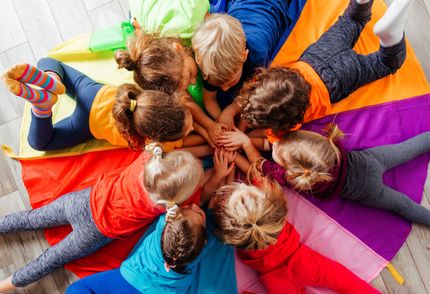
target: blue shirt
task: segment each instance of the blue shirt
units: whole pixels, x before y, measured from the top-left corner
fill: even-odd
[[[171,270],[168,272],[165,270],[161,247],[161,237],[165,222],[165,215],[161,215],[158,220],[154,231],[143,237],[141,242],[135,248],[131,255],[121,264],[120,271],[122,276],[132,285],[142,293],[184,293],[190,288],[195,278],[199,262],[207,255],[210,249],[215,244],[215,238],[211,232],[207,228],[207,243],[202,251],[186,268],[188,274],[181,274]]]
[[[205,80],[203,84],[204,88],[209,91],[218,91],[217,98],[222,109],[230,104],[242,86],[243,82],[252,76],[256,67],[265,67],[270,63],[272,54],[276,47],[279,39],[291,22],[288,13],[288,0],[234,0],[229,2],[229,5],[227,13],[241,22],[246,38],[247,48],[249,51],[247,60],[244,64],[241,79],[237,84],[225,92],[218,87],[212,85]]]

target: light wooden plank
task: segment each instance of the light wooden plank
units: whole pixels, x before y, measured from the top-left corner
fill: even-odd
[[[90,20],[87,10],[82,0],[70,0],[66,1],[60,0],[48,0],[48,2],[63,39],[67,40],[71,38],[94,30]]]
[[[0,126],[0,141],[12,147],[15,152],[18,152],[19,144],[19,132],[21,124],[21,117]],[[18,161],[7,158],[7,162],[9,165],[10,170],[20,193],[20,195],[26,209],[30,209],[28,194],[21,177],[21,166]],[[0,156],[4,156],[2,153]]]
[[[45,56],[47,51],[63,41],[56,23],[55,22],[49,6],[46,0],[14,0],[13,3],[22,24],[24,30],[28,38],[28,40],[36,58],[39,59],[44,56]]]
[[[1,154],[0,157],[0,197],[11,193],[17,190],[18,189],[16,185],[11,171],[4,155]]]
[[[430,30],[425,28],[430,28],[430,16],[425,3],[424,4],[424,0],[414,0],[411,4],[411,8],[409,12],[405,27],[405,33],[412,46],[419,61],[423,68],[427,78],[430,82],[430,54],[429,56],[430,48]]]
[[[13,261],[13,263],[0,269],[0,278],[4,278],[12,274],[16,270],[33,260],[43,252],[36,234],[33,232],[21,232],[14,234],[9,234],[2,236],[3,239],[6,246],[0,248],[1,254],[8,254]],[[56,284],[52,276],[50,275],[45,278],[25,288],[14,292],[16,293],[60,293]],[[0,198],[0,216],[14,212],[25,210],[25,207],[21,200],[20,196],[18,192],[15,192]]]
[[[389,293],[409,294],[410,293],[426,293],[424,284],[416,266],[414,262],[407,244],[404,244],[395,257],[391,262],[394,266],[404,278],[406,282],[404,285],[400,285],[394,280],[392,276],[387,269],[384,269],[381,274],[387,289]]]
[[[90,17],[93,25],[95,29],[102,28],[106,28],[111,26],[118,25],[125,20],[125,18],[120,7],[119,3],[116,1],[111,1],[111,2],[90,11],[89,12]]]
[[[430,232],[429,228],[421,225],[415,225],[414,223],[412,231],[408,237],[407,244],[422,280],[423,281],[427,292],[430,292]],[[430,208],[429,202],[426,197],[423,197],[422,205],[426,207],[426,208]]]
[[[17,118],[17,117],[21,116],[23,108],[24,103],[25,103],[23,99],[18,97],[11,93],[9,91],[6,87],[2,80],[0,82],[0,125]],[[7,65],[3,66],[3,59],[5,59],[5,53],[0,53],[0,73],[3,73],[9,66]]]
[[[28,39],[27,38],[21,24],[17,14],[14,8],[11,0],[4,0],[1,2],[0,17],[0,51],[7,50],[24,42]]]
[[[113,0],[83,0],[85,6],[88,11],[94,9],[107,3]]]
[[[126,19],[129,19],[129,0],[118,0],[121,7],[123,13]]]
[[[378,277],[374,279],[371,283],[372,286],[379,290],[383,293],[388,293],[388,291],[382,278],[380,274]]]

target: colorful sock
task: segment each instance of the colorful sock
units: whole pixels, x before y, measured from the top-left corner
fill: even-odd
[[[17,81],[5,76],[4,79],[6,85],[9,91],[16,95],[25,99],[32,104],[32,110],[35,115],[39,117],[47,117],[51,116],[52,110],[52,106],[58,101],[58,96],[55,94],[43,89],[36,89],[27,85],[27,84]]]
[[[404,33],[403,32],[407,14],[410,5],[413,0],[395,0],[388,8],[385,13],[377,23],[376,21],[373,31],[378,36],[380,40],[380,44],[384,47],[390,47],[395,45],[399,43],[403,38]]]
[[[6,76],[12,79],[20,81],[24,83],[35,85],[42,88],[55,94],[64,94],[66,89],[64,85],[61,82],[57,74],[42,71],[31,65],[27,64],[17,64],[6,71],[5,76]]]

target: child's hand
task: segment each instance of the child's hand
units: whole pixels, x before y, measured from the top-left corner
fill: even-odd
[[[236,128],[235,127],[234,131],[227,131],[223,133],[219,136],[218,143],[224,147],[227,151],[235,151],[251,143],[251,141],[249,137],[245,134]]]
[[[235,163],[230,161],[230,159],[234,160],[235,156],[235,152],[229,152],[225,150],[223,149],[225,148],[218,148],[215,150],[214,157],[214,172],[213,177],[220,181],[226,177],[234,170],[235,164]]]
[[[216,144],[217,146],[218,137],[222,134],[224,126],[220,123],[214,122],[207,130],[210,140]]]
[[[235,125],[234,121],[234,117],[227,111],[223,111],[218,118],[217,121],[225,126],[227,131],[228,130],[230,131],[234,130]]]

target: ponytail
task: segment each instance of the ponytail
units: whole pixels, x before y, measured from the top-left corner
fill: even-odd
[[[127,50],[115,50],[115,59],[119,68],[125,68],[130,71],[133,71],[133,77],[135,82],[141,87],[146,90],[153,90],[162,91],[170,95],[174,93],[178,88],[182,79],[182,74],[184,65],[183,54],[175,49],[173,45],[176,42],[181,44],[181,40],[176,38],[161,37],[157,34],[142,34],[139,36],[128,40]]]
[[[196,258],[204,248],[206,241],[206,231],[204,226],[195,226],[189,223],[189,222],[181,212],[182,209],[176,204],[174,202],[160,200],[162,201],[157,201],[158,204],[165,205],[167,210],[166,219],[166,223],[162,233],[161,244],[162,254],[165,261],[165,268],[167,272],[171,270],[183,274],[187,274],[186,265]]]
[[[340,161],[340,151],[338,147],[334,144],[344,137],[344,134],[337,125],[332,123],[326,126],[325,131],[327,135],[327,138],[329,142],[336,154],[337,160],[339,163]]]
[[[200,183],[203,173],[202,167],[198,160],[190,153],[182,150],[175,150],[167,153],[163,153],[160,143],[150,143],[145,149],[152,154],[151,159],[144,165],[144,177],[143,182],[145,189],[148,193],[150,198],[155,202],[162,199],[180,204],[188,199],[196,190]]]
[[[118,65],[118,69],[124,68],[128,70],[128,71],[132,71],[136,69],[136,64],[135,60],[133,60],[129,51],[120,49],[118,50],[116,50],[114,56],[116,61]]]
[[[120,133],[124,139],[128,142],[130,147],[137,150],[140,146],[144,146],[145,142],[145,138],[144,134],[137,129],[135,123],[136,122],[135,115],[136,113],[140,112],[138,98],[143,92],[141,88],[136,85],[132,84],[123,84],[118,87],[117,93],[114,105],[112,109],[112,114],[115,120],[115,123]]]
[[[236,183],[230,186],[224,186],[217,191],[217,195],[222,195],[216,203],[215,212],[215,221],[219,230],[218,235],[228,244],[244,249],[262,249],[276,242],[279,234],[282,230],[285,224],[286,220],[287,207],[282,188],[276,183],[272,182],[266,178],[262,178],[262,182],[260,188],[240,183]]]

